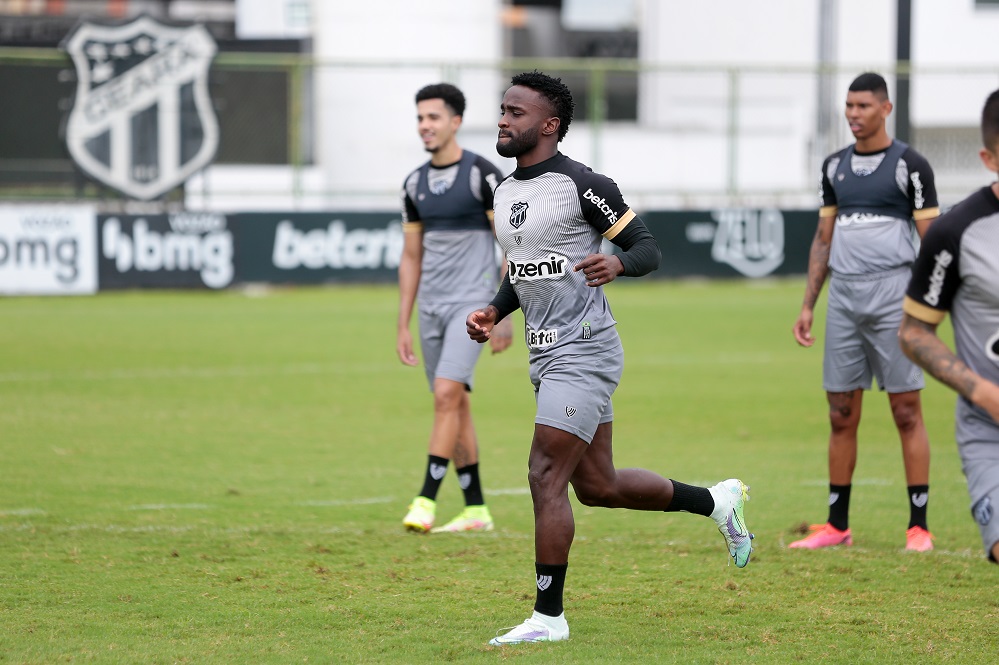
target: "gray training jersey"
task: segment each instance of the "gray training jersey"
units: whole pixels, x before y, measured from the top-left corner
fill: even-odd
[[[493,192],[501,176],[500,171],[486,159],[465,149],[459,162],[442,168],[435,168],[428,162],[408,175],[403,188],[403,228],[405,232],[422,232],[423,253],[418,298],[421,303],[487,303],[495,293],[499,277],[499,266],[492,226],[488,214],[493,206]]]
[[[496,236],[507,256],[509,277],[525,317],[525,336],[532,358],[569,352],[568,345],[583,342],[599,347],[620,344],[613,317],[602,287],[588,287],[582,271],[574,272],[572,268],[587,256],[599,252],[603,237],[613,238],[635,217],[614,181],[559,153],[553,157],[533,166],[517,169],[497,186],[494,199]],[[587,353],[581,348],[574,353]]]
[[[828,157],[823,164],[821,190],[821,217],[836,216],[828,267],[835,273],[846,275],[864,275],[882,272],[909,265],[915,258],[918,241],[913,219],[931,219],[939,214],[933,171],[925,158],[903,142],[894,141],[887,149],[871,154],[858,154],[852,145]]]
[[[903,306],[907,314],[926,323],[939,324],[947,311],[951,312],[956,352],[959,358],[974,371],[991,382],[999,384],[999,202],[991,187],[985,187],[955,206],[933,223],[924,238]],[[999,427],[986,412],[960,397],[957,411],[957,438],[959,442],[982,441],[999,441]]]

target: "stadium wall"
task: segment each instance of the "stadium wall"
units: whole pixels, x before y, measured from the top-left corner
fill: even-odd
[[[365,283],[394,283],[404,242],[400,218],[395,211],[375,212],[212,213],[182,212],[163,214],[105,214],[90,205],[0,205],[0,295],[84,295],[113,289],[224,289],[254,284],[287,285]],[[646,212],[642,215],[663,250],[662,267],[653,275],[662,278],[704,277],[747,278],[804,274],[817,216],[814,210],[726,209]]]

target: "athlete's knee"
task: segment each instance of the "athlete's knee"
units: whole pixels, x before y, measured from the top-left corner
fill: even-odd
[[[914,430],[920,426],[922,422],[921,408],[918,399],[894,400],[891,405],[893,418],[897,428],[901,432],[909,432]]]
[[[437,412],[455,411],[461,408],[465,398],[464,387],[457,382],[435,382],[434,397],[434,410]]]
[[[830,393],[828,397],[830,425],[834,434],[846,433],[857,428],[859,421],[859,411],[856,407],[853,391],[848,393]]]

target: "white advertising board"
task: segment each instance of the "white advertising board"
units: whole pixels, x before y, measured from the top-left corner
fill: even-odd
[[[0,294],[13,295],[75,295],[96,293],[98,287],[97,270],[97,251],[96,210],[90,205],[30,205],[0,204]]]

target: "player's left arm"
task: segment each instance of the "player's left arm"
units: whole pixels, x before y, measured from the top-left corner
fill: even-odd
[[[903,319],[898,333],[901,349],[910,359],[940,381],[949,386],[968,400],[984,409],[999,423],[999,387],[975,372],[941,341],[936,330],[951,309],[962,279],[960,265],[961,255],[960,226],[946,219],[930,228],[920,247],[919,254],[912,268],[912,276],[903,301]]]
[[[602,236],[622,249],[623,253],[589,255],[574,267],[574,271],[583,271],[588,286],[594,287],[609,283],[619,276],[642,276],[657,269],[661,262],[661,254],[658,244],[642,220],[625,202],[616,183],[604,176],[594,174],[579,186],[581,207],[585,218]]]
[[[999,423],[999,387],[975,372],[950,350],[937,334],[938,324],[922,320],[907,312],[903,316],[899,332],[899,339],[902,350],[910,359],[940,381],[953,389],[972,403],[987,411],[995,421]]]
[[[940,209],[933,170],[926,158],[910,148],[903,157],[907,163],[909,176],[908,187],[908,195],[912,208],[913,219],[920,237],[923,238],[932,223],[940,214]]]
[[[478,185],[482,200],[494,236],[495,238],[494,203],[494,192],[503,177],[498,168],[483,157],[478,156],[476,163],[480,180]],[[511,346],[513,335],[512,318],[505,318],[496,322],[489,337],[490,348],[492,354],[500,353]],[[507,263],[505,254],[500,251],[499,280],[503,282],[507,271]]]

